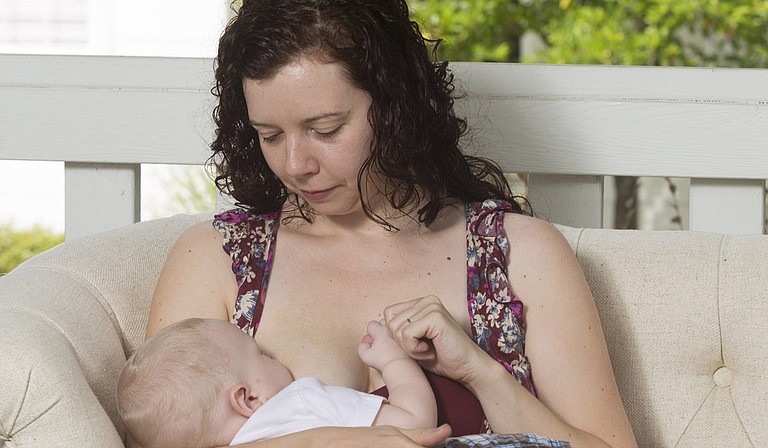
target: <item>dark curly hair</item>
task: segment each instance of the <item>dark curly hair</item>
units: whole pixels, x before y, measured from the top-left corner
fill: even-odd
[[[453,77],[445,62],[434,62],[430,57],[430,46],[435,53],[440,42],[423,37],[417,24],[410,20],[408,6],[404,0],[244,0],[236,17],[229,23],[220,40],[215,72],[216,82],[213,92],[220,100],[212,115],[217,127],[209,162],[217,168],[216,186],[236,199],[239,205],[259,213],[279,210],[291,194],[269,168],[261,152],[257,132],[250,126],[242,84],[244,78],[260,80],[270,79],[284,66],[303,56],[341,64],[353,85],[369,93],[372,103],[368,117],[373,133],[371,153],[358,173],[358,187],[364,212],[380,224],[393,229],[385,220],[372,212],[363,193],[364,178],[372,173],[387,180],[381,191],[394,209],[409,213],[415,211],[420,222],[430,225],[450,201],[472,202],[490,198],[505,199],[514,204],[520,214],[530,212],[519,204],[499,166],[492,161],[462,154],[459,142],[467,127],[465,121],[455,115]]]

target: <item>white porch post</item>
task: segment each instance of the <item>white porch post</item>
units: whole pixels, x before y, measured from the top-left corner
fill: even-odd
[[[699,179],[695,178],[691,180],[690,199],[690,230],[734,234],[763,234],[765,211],[765,180],[759,179]]]
[[[65,167],[65,240],[70,240],[84,236],[117,228],[138,222],[140,218],[140,164],[105,164],[66,162]]]
[[[538,216],[555,223],[574,227],[603,228],[604,176],[586,176],[531,174],[529,178],[528,191],[528,196]]]

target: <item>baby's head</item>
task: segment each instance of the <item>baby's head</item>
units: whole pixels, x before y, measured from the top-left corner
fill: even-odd
[[[129,434],[142,447],[220,446],[229,444],[236,431],[255,410],[292,381],[292,376],[284,365],[262,353],[253,339],[227,321],[211,319],[187,319],[168,326],[147,340],[129,360],[119,378],[117,390],[118,411]]]

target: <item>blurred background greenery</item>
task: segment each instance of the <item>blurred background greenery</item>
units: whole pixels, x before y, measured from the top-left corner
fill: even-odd
[[[64,241],[64,234],[57,234],[47,229],[35,226],[27,229],[18,229],[8,224],[0,225],[0,275],[8,272],[19,264],[35,255],[44,251]]]
[[[454,61],[493,61],[534,63],[692,66],[768,67],[768,2],[761,0],[478,0],[410,0],[414,17],[433,35],[445,39],[442,57]],[[538,41],[534,48],[525,48],[525,42]]]

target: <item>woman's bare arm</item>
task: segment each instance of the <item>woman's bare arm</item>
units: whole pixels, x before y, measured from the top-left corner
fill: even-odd
[[[336,427],[324,427],[291,434],[277,438],[240,445],[241,448],[281,448],[285,447],[318,448],[338,447],[349,448],[408,448],[431,447],[443,442],[451,433],[450,427],[445,425],[435,428],[411,429],[400,429],[390,426],[344,428]]]
[[[510,238],[509,274],[510,284],[524,303],[527,327],[526,348],[540,400],[529,393],[497,362],[475,344],[436,297],[430,296],[390,306],[384,312],[389,330],[406,352],[434,372],[462,382],[477,396],[494,431],[501,433],[535,433],[555,439],[566,440],[579,447],[636,447],[635,441],[619,396],[596,310],[589,288],[568,244],[556,228],[542,221],[519,215],[508,215],[505,219],[505,228]]]
[[[513,216],[505,219],[505,227],[510,238],[509,280],[516,293],[524,303],[527,329],[526,350],[532,369],[539,399],[538,401],[496,362],[489,363],[487,373],[468,385],[480,400],[492,426],[497,432],[536,432],[547,436],[571,441],[574,446],[597,446],[630,447],[636,446],[617,388],[597,311],[589,288],[570,247],[557,229],[545,222],[525,217]]]
[[[231,268],[231,260],[222,247],[222,237],[210,222],[203,222],[192,227],[183,233],[170,251],[154,292],[146,333],[147,338],[159,330],[177,321],[192,317],[205,318],[228,319],[228,302],[234,303],[237,293],[236,281]]]

